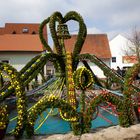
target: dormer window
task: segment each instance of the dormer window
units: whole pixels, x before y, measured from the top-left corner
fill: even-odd
[[[29,31],[29,29],[27,28],[23,28],[22,32],[24,33],[28,33]]]
[[[32,34],[36,34],[35,30],[34,32],[33,30]]]
[[[12,34],[16,34],[16,31],[13,31]]]

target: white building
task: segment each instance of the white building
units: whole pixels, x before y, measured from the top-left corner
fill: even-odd
[[[126,51],[130,50],[129,49],[128,47],[129,47],[131,43],[130,42],[128,39],[123,36],[119,34],[120,35],[118,35],[109,42],[111,53],[112,57],[111,64],[111,68],[116,69],[118,65],[121,68],[125,67],[129,67],[133,65],[136,61],[136,57],[135,56],[131,56],[131,57],[126,55]]]

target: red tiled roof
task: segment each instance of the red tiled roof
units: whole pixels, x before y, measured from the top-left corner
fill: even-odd
[[[0,35],[0,51],[39,51],[39,52],[43,51],[43,48],[40,40],[38,35],[34,35],[26,34],[28,35],[14,34],[15,35],[11,34],[6,34],[4,35]]]
[[[5,34],[12,34],[14,30],[17,34],[22,34],[22,29],[24,28],[28,28],[29,30],[29,34],[32,34],[33,31],[37,33],[35,34],[38,34],[38,32],[40,24],[36,23],[37,24],[33,23],[6,23],[4,28],[2,29],[5,29]],[[45,29],[44,31],[45,35],[47,32],[45,31],[47,29],[44,28]]]
[[[123,63],[134,63],[138,62],[137,57],[138,56],[124,56],[122,57]]]
[[[0,27],[0,35],[3,35],[5,31],[5,28]]]
[[[5,34],[13,34],[14,31],[16,34],[23,34],[27,35],[28,34],[32,34],[34,31],[35,34],[39,34],[39,28],[40,24],[36,23],[37,24],[33,23],[7,23],[6,22],[5,27],[2,28],[1,26],[0,31],[0,35]],[[47,41],[47,30],[46,25],[43,30],[44,37]],[[26,28],[28,29],[28,33],[23,33],[23,29]]]
[[[81,49],[81,54],[88,53],[93,54],[100,58],[111,58],[111,53],[109,45],[108,39],[106,34],[88,34],[84,43],[82,50]],[[72,35],[71,39],[69,39],[65,40],[65,44],[66,50],[71,52],[73,51],[75,42],[77,38],[77,35]]]

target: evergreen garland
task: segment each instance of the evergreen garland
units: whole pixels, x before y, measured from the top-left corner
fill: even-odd
[[[73,52],[73,58],[75,58],[79,53],[80,55],[81,50],[85,40],[87,33],[87,31],[86,26],[82,17],[81,16],[81,15],[74,11],[71,11],[67,13],[64,18],[64,22],[66,22],[70,20],[74,20],[78,22],[79,24],[79,30],[76,43],[75,42],[75,46]]]
[[[54,46],[58,55],[62,55],[62,47],[58,40],[56,28],[56,22],[60,22],[58,23],[61,24],[63,23],[63,18],[60,12],[55,12],[55,14],[54,12],[50,18],[50,20],[49,25],[52,38],[55,46]]]
[[[52,49],[51,48],[46,41],[43,35],[44,35],[43,32],[43,30],[46,25],[50,20],[50,17],[49,17],[43,21],[40,25],[39,30],[39,36],[41,41],[43,45],[47,51],[53,53]]]
[[[133,65],[133,67],[129,69],[128,70],[126,73],[124,83],[124,88],[123,93],[125,98],[124,99],[124,104],[127,110],[127,113],[126,114],[129,118],[128,117],[129,121],[129,125],[135,124],[134,123],[135,119],[134,115],[135,117],[134,112],[134,107],[137,106],[138,106],[134,100],[134,98],[137,98],[138,94],[137,90],[134,88],[133,87],[133,81],[135,81],[136,77],[139,72],[140,67],[140,63],[136,63],[138,64]]]
[[[116,73],[114,75],[114,71],[108,69],[110,69],[110,68],[106,66],[107,65],[94,55],[88,54],[80,54],[79,57],[80,62],[81,61],[85,59],[87,60],[87,59],[94,63],[95,64],[100,68],[103,70],[104,74],[113,79],[112,80],[112,81],[120,84],[123,86],[124,82],[123,83],[123,78]]]
[[[28,135],[29,136],[31,137],[34,133],[34,124],[38,116],[39,115],[47,108],[59,108],[64,112],[71,118],[75,118],[76,116],[78,122],[78,115],[75,109],[73,109],[73,107],[64,100],[62,100],[55,96],[51,94],[49,95],[47,95],[42,98],[32,107],[33,109],[29,112],[28,117],[28,121],[29,123],[27,128],[26,126],[26,130]]]
[[[117,109],[118,111],[119,109],[119,122],[121,126],[123,126],[127,124],[128,123],[124,115],[124,111],[127,111],[122,108],[123,104],[123,103],[122,99],[121,99],[116,96],[109,93],[105,91],[103,91],[102,94],[99,95],[95,97],[91,100],[89,105],[86,110],[84,118],[84,132],[85,133],[89,132],[90,128],[91,128],[92,114],[94,113],[96,106],[97,106],[101,103],[105,102],[109,102],[113,104],[114,105],[116,105]],[[124,122],[126,123],[123,123]]]
[[[10,79],[11,85],[12,86],[8,87],[9,90],[13,88],[15,89],[15,94],[17,98],[17,99],[16,103],[18,116],[17,117],[17,123],[14,133],[15,137],[20,137],[18,136],[22,135],[23,131],[22,131],[26,124],[27,109],[26,108],[26,98],[24,90],[21,79],[20,80],[19,74],[16,69],[9,65],[10,64],[4,63],[0,63],[1,76],[2,75],[4,76],[2,77],[8,78]],[[3,72],[7,74],[8,75],[3,75]],[[3,95],[6,93],[2,92],[1,95]]]
[[[40,39],[42,43],[46,49],[49,53],[45,53],[37,56],[30,61],[19,73],[12,67],[8,64],[0,63],[1,76],[3,71],[8,74],[11,80],[1,91],[0,96],[0,101],[2,101],[7,97],[13,92],[17,98],[17,108],[18,116],[17,125],[15,129],[15,135],[17,139],[22,135],[25,128],[28,136],[32,136],[34,133],[34,125],[35,121],[40,114],[47,108],[59,108],[60,112],[60,116],[65,120],[71,122],[71,126],[74,133],[79,135],[90,131],[91,126],[92,116],[96,108],[100,103],[105,102],[109,102],[114,105],[115,105],[119,114],[119,122],[121,126],[127,127],[134,123],[133,104],[131,95],[139,90],[132,85],[132,83],[140,67],[140,64],[135,65],[126,75],[125,80],[120,76],[115,73],[111,70],[109,71],[110,68],[105,65],[100,59],[93,55],[87,54],[80,54],[81,50],[87,34],[86,26],[81,16],[75,11],[68,12],[63,18],[60,12],[55,12],[48,18],[41,23],[39,31]],[[53,95],[46,95],[37,102],[27,114],[26,103],[26,98],[23,88],[34,78],[35,78],[42,69],[48,60],[52,61],[57,69],[57,72],[61,74],[59,75],[66,78],[66,84],[68,96],[68,102]],[[87,59],[94,63],[104,71],[105,75],[109,77],[112,81],[120,84],[124,89],[123,93],[124,97],[120,98],[106,91],[104,91],[99,95],[92,99],[89,105],[85,104],[85,90],[91,86],[94,82],[92,74],[90,70],[84,67],[77,69],[79,61],[83,61]],[[63,24],[70,20],[76,20],[79,24],[79,29],[77,41],[76,41],[74,50],[72,55],[69,53],[63,53],[63,44],[59,40],[57,35],[56,26],[56,21],[59,24]],[[56,52],[55,54],[48,44],[43,36],[43,29],[48,22],[50,29],[51,33],[55,46]],[[80,103],[81,109],[79,114],[76,110],[76,97],[75,92],[74,85],[75,83],[75,88],[82,90]],[[5,124],[0,123],[0,127],[5,127]],[[2,114],[2,120],[4,120],[4,116]],[[73,70],[74,71],[73,78],[72,75]],[[88,67],[87,63],[83,63],[87,66]]]

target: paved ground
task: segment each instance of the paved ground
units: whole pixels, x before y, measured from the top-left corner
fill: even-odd
[[[127,128],[123,128],[119,126],[115,126],[104,129],[99,130],[93,133],[90,133],[84,134],[81,136],[74,136],[71,131],[70,133],[64,135],[60,134],[57,134],[49,136],[36,136],[31,139],[34,140],[140,140],[140,124],[138,124]],[[14,137],[12,137],[6,136],[4,140],[14,140]],[[30,139],[26,139],[24,138],[21,140],[28,140]]]

